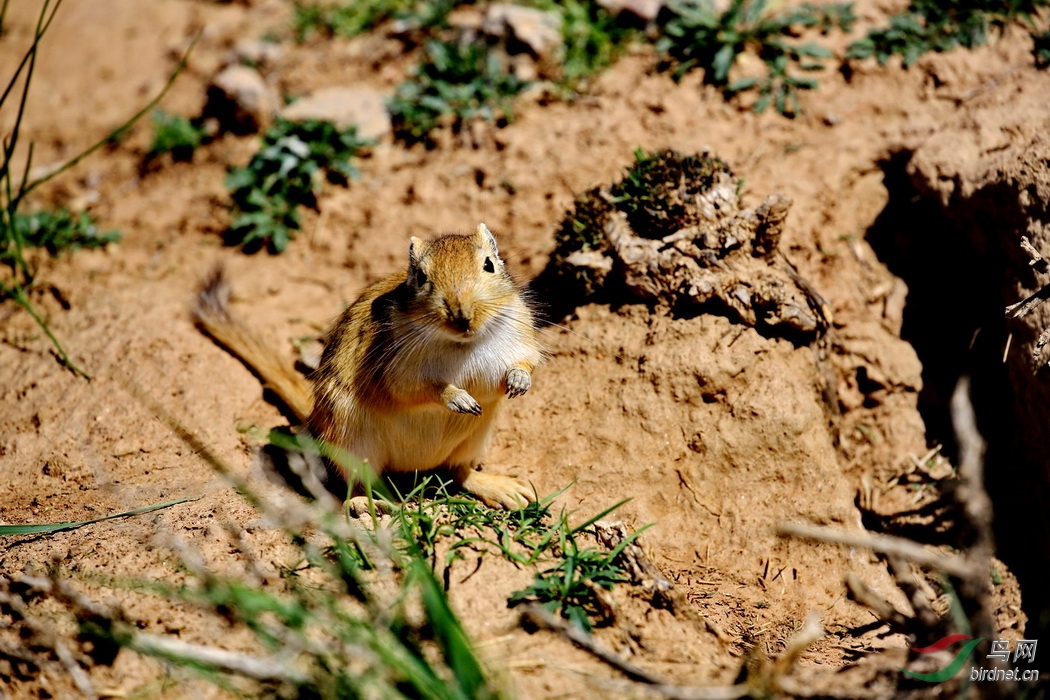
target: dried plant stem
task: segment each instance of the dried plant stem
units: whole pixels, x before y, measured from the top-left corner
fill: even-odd
[[[183,663],[188,662],[205,666],[259,681],[280,681],[300,685],[308,682],[310,677],[298,671],[285,661],[275,657],[255,656],[223,649],[190,643],[177,639],[141,632],[134,632],[128,642],[127,647],[145,655],[173,659]]]
[[[964,577],[971,576],[973,569],[972,564],[962,557],[937,553],[914,541],[887,535],[868,533],[852,533],[828,527],[797,523],[782,523],[776,528],[779,535],[841,544],[853,547],[867,548],[880,553],[897,555],[918,564],[935,568],[955,576]]]
[[[580,627],[562,620],[536,604],[531,604],[522,609],[521,618],[524,627],[536,627],[557,633],[610,666],[618,670],[633,680],[656,685],[662,684],[661,680],[603,646]]]

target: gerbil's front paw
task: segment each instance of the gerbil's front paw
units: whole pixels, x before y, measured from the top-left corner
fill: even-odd
[[[458,389],[446,399],[446,406],[451,412],[470,414],[477,416],[482,413],[481,407],[475,399],[464,389]]]
[[[474,495],[489,507],[511,510],[519,510],[536,499],[532,489],[517,479],[510,477],[469,470],[463,476],[460,485],[466,491]]]
[[[509,398],[515,398],[524,394],[531,388],[531,374],[526,370],[518,368],[513,368],[506,374],[506,393]]]

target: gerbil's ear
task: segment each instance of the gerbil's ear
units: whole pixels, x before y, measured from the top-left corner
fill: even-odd
[[[474,237],[483,245],[489,247],[494,255],[498,256],[498,246],[495,237],[484,223],[479,223],[474,233]]]
[[[423,251],[423,241],[414,236],[408,239],[408,269],[413,270],[419,267],[419,258]]]
[[[408,262],[412,264],[419,262],[419,251],[423,246],[423,241],[414,236],[408,239]]]
[[[420,239],[416,237],[410,237],[408,274],[406,280],[411,287],[418,288],[422,286],[427,280],[427,275],[421,268],[419,264],[424,242]]]

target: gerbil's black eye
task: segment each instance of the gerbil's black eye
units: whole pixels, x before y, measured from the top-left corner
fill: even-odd
[[[419,287],[423,285],[427,282],[428,278],[426,274],[422,269],[416,268],[414,272],[412,283],[415,287]]]
[[[491,257],[486,257],[484,262],[483,269],[486,273],[495,273],[495,267],[493,261]]]

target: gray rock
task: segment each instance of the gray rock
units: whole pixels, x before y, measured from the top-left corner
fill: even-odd
[[[216,75],[208,89],[208,103],[204,114],[218,119],[223,128],[239,133],[252,133],[262,130],[270,123],[278,108],[278,97],[276,92],[255,69],[242,65],[231,65]]]
[[[317,119],[331,122],[341,129],[356,126],[358,135],[370,139],[380,139],[392,132],[391,120],[385,104],[385,95],[377,90],[361,87],[337,87],[324,88],[285,107],[281,112],[282,117],[295,121],[303,121],[309,119]]]
[[[501,38],[514,39],[527,47],[530,52],[538,58],[550,58],[562,45],[561,18],[556,14],[532,8],[505,3],[496,3],[489,6],[482,22],[481,28],[484,33]]]
[[[284,50],[281,45],[270,41],[244,39],[235,45],[227,58],[227,63],[232,64],[241,63],[256,67],[268,68],[276,64],[283,54]]]

